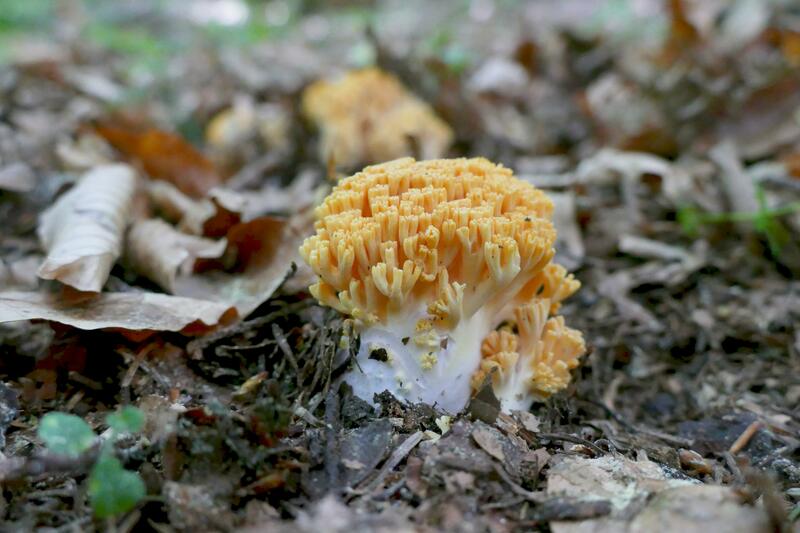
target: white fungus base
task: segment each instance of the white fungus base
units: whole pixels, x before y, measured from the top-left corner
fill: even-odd
[[[357,355],[357,364],[344,378],[358,397],[372,403],[374,395],[387,390],[399,399],[411,402],[425,402],[453,415],[459,412],[467,405],[471,395],[471,377],[480,365],[481,357],[480,349],[483,340],[493,328],[482,310],[468,319],[462,319],[454,330],[440,332],[441,342],[437,348],[418,346],[414,341],[416,321],[424,316],[424,311],[388,320],[391,327],[380,325],[364,329],[361,333],[360,349]],[[369,357],[373,352],[382,348],[386,350],[387,361],[380,361]],[[433,352],[437,362],[428,369],[422,362],[429,352]]]
[[[531,393],[530,385],[533,377],[530,358],[523,356],[518,360],[514,370],[505,372],[505,378],[499,384],[494,386],[494,393],[500,402],[502,411],[509,414],[513,411],[528,411],[533,403],[535,398]]]

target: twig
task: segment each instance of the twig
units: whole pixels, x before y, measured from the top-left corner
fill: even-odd
[[[607,407],[609,412],[615,410],[615,402],[618,391],[621,384],[624,378],[624,374],[619,374],[613,378],[606,389],[605,393],[603,395],[603,402]]]
[[[535,503],[541,503],[547,500],[544,492],[532,492],[527,490],[512,480],[501,465],[494,463],[493,465],[495,471],[501,478],[511,489],[514,493],[528,501]]]
[[[339,437],[338,432],[340,411],[339,398],[335,390],[331,389],[327,395],[325,408],[326,436],[326,444],[324,453],[325,457],[325,470],[327,475],[329,488],[339,487],[339,458],[338,460]]]
[[[729,451],[733,456],[746,447],[750,440],[761,427],[761,422],[758,419],[749,425],[729,448]]]
[[[385,501],[389,499],[393,495],[405,485],[406,480],[403,477],[391,485],[386,489],[373,498],[378,501]]]
[[[133,359],[121,382],[120,386],[122,390],[125,403],[130,403],[130,386],[137,371],[146,357],[154,348],[161,343],[155,342],[151,342],[136,354]]]
[[[726,464],[736,480],[737,484],[744,485],[746,481],[744,476],[741,470],[736,462],[735,458],[731,452],[727,451],[723,453]]]
[[[525,527],[532,527],[537,525],[542,522],[556,520],[569,520],[573,521],[584,520],[610,514],[612,509],[609,501],[605,500],[589,501],[557,499],[552,499],[537,507],[534,511],[532,520],[525,521],[518,523],[518,526]]]
[[[256,183],[260,177],[266,173],[275,169],[280,164],[284,154],[279,151],[270,151],[245,166],[236,174],[228,180],[226,186],[235,190],[242,190]]]
[[[359,487],[351,491],[351,495],[361,495],[370,492],[380,484],[383,480],[421,441],[424,435],[423,431],[418,431],[408,437],[397,447],[378,472],[371,480],[367,480]]]
[[[75,407],[83,398],[85,394],[85,390],[81,389],[71,396],[67,403],[65,405],[64,410],[67,412],[71,412]]]
[[[295,372],[296,378],[296,384],[299,389],[302,385],[302,378],[299,366],[296,358],[281,328],[275,323],[273,323],[271,328],[277,344],[279,348],[291,365]]]
[[[725,139],[709,151],[709,158],[722,170],[719,174],[723,189],[735,211],[754,211],[758,210],[755,187],[752,180],[745,171],[735,145],[732,141]]]
[[[590,441],[579,437],[567,434],[545,433],[538,433],[537,436],[544,439],[559,441],[564,441],[573,443],[583,445],[591,449],[599,455],[604,455],[606,452]]]
[[[26,459],[14,457],[0,461],[0,482],[5,482],[23,479],[28,477],[37,478],[44,475],[51,475],[55,473],[86,472],[96,461],[100,451],[100,445],[96,444],[77,457],[55,454],[45,452]]]
[[[649,436],[657,438],[671,444],[689,448],[692,448],[693,440],[679,437],[657,430],[643,426],[635,426],[634,429]]]
[[[505,500],[492,503],[484,504],[481,508],[482,511],[503,509],[514,506],[525,501],[527,501],[526,498],[519,496],[515,496],[515,497]]]

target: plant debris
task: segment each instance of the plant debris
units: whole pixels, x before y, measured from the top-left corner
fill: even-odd
[[[0,523],[1,531],[492,531],[793,531],[800,521],[800,241],[800,77],[800,12],[791,2],[655,0],[499,2],[272,2],[187,0],[181,3],[78,0],[71,2],[7,2],[0,11]],[[375,365],[392,355],[363,346],[353,321],[310,296],[315,274],[299,258],[298,247],[314,230],[314,210],[346,171],[400,157],[487,157],[554,198],[557,261],[573,272],[583,287],[558,310],[586,339],[587,352],[562,390],[522,411],[502,409],[487,370],[464,412],[446,414],[436,405],[404,402],[385,392],[361,400],[343,379],[364,359]],[[353,91],[338,113],[309,113],[307,91],[366,72],[401,95],[384,107],[380,90]],[[402,334],[397,345],[412,344],[414,335]],[[517,334],[509,321],[498,330]]]

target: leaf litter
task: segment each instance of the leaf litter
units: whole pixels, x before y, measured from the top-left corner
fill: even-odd
[[[99,292],[105,283],[113,265],[121,253],[125,229],[129,221],[136,183],[136,177],[132,168],[124,165],[99,166],[88,173],[69,191],[60,197],[53,206],[41,215],[38,234],[47,255],[38,271],[39,278],[55,280],[81,291]]]
[[[241,2],[196,1],[177,11],[148,1],[135,13],[112,1],[99,10],[25,15],[61,31],[35,31],[0,55],[0,219],[8,221],[0,237],[0,428],[6,441],[0,451],[0,522],[9,529],[102,529],[84,495],[92,457],[66,461],[42,453],[37,422],[49,411],[73,412],[102,434],[106,415],[126,403],[145,413],[145,432],[114,443],[115,454],[126,470],[140,473],[149,497],[112,523],[118,529],[289,531],[522,531],[606,531],[792,530],[799,515],[800,423],[797,416],[800,296],[795,255],[799,211],[796,12],[780,2],[540,2],[526,6],[472,1],[469,6],[378,3],[349,12],[273,1],[262,11]],[[489,387],[473,399],[467,413],[448,421],[431,406],[402,404],[384,394],[373,408],[337,381],[357,348],[346,320],[313,302],[307,292],[309,273],[297,259],[296,248],[313,223],[312,209],[346,161],[325,158],[325,142],[302,114],[302,91],[352,68],[374,65],[388,72],[453,130],[449,155],[482,155],[504,164],[555,195],[559,259],[574,269],[584,288],[563,309],[590,342],[593,351],[568,390],[522,414],[503,415]],[[82,191],[87,176],[124,162],[137,169],[136,187],[106,190],[123,201],[102,203],[109,223],[75,224],[66,209],[50,227],[79,266],[53,280],[37,280],[34,274],[58,246],[36,236],[41,215],[78,196],[79,208],[104,188]],[[248,12],[232,26],[205,25],[197,14],[221,15]],[[413,156],[426,148],[404,137],[391,142]],[[102,237],[83,254],[87,233]],[[360,143],[385,142],[359,131]]]

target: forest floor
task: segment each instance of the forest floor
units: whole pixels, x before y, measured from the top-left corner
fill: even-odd
[[[0,531],[171,530],[317,531],[800,531],[800,99],[800,10],[780,1],[493,1],[337,3],[277,1],[0,2],[0,488]],[[377,411],[337,384],[343,368],[341,315],[316,303],[307,292],[309,273],[294,252],[308,230],[311,209],[339,174],[355,171],[320,157],[318,133],[302,114],[300,95],[309,82],[373,64],[393,74],[434,109],[455,133],[449,156],[484,156],[552,194],[556,206],[557,260],[575,273],[583,287],[561,309],[570,326],[582,330],[590,349],[567,389],[525,413],[501,414],[491,393],[476,396],[465,413],[449,420],[429,405],[408,406],[384,395]],[[166,281],[130,259],[117,262],[97,298],[35,276],[43,258],[40,215],[80,176],[119,160],[192,196],[180,222],[201,215],[201,235],[237,244],[240,258],[193,268],[220,272],[181,292],[186,276],[175,267]],[[92,470],[105,448],[97,443],[70,456],[45,449],[40,421],[54,411],[78,415],[109,444],[126,471],[138,473],[147,495],[128,511],[99,519]],[[117,433],[109,418],[130,405],[145,416],[139,431]],[[202,195],[209,183],[224,191],[212,201]],[[237,213],[222,193],[249,202]],[[258,265],[242,264],[241,254],[259,256]],[[192,296],[193,300],[166,299],[165,292]],[[410,141],[410,156],[426,149]]]

